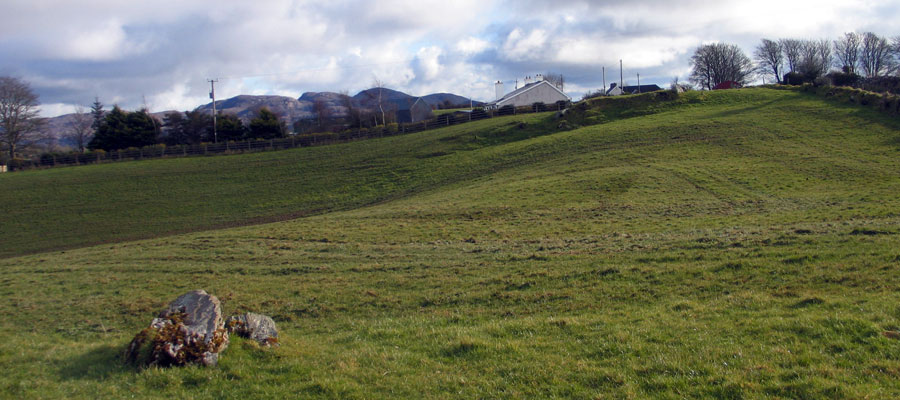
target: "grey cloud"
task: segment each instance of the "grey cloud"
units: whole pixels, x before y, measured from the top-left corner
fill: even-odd
[[[109,0],[83,5],[60,1],[49,11],[25,1],[13,1],[0,21],[0,73],[21,76],[31,81],[45,103],[88,104],[96,94],[106,103],[119,99],[127,109],[140,106],[143,96],[187,108],[206,102],[207,78],[220,76],[222,97],[251,91],[295,96],[305,91],[361,90],[370,84],[374,75],[409,92],[479,90],[485,99],[492,95],[491,82],[551,71],[565,74],[572,88],[599,88],[602,83],[601,68],[606,63],[608,81],[617,74],[617,60],[625,57],[626,79],[633,82],[639,72],[643,82],[665,85],[684,69],[693,48],[704,41],[719,40],[737,43],[749,53],[760,38],[787,36],[836,36],[847,29],[869,29],[891,36],[897,34],[893,22],[900,13],[896,4],[886,0],[866,1],[866,5],[820,1],[809,22],[798,16],[789,24],[780,24],[780,13],[771,21],[746,14],[781,3],[767,0],[750,5],[741,1],[726,2],[650,0],[634,1],[501,1],[484,4],[480,1],[438,2],[403,0],[363,2],[345,0],[328,2],[274,1],[263,6],[254,3],[201,1],[128,2]],[[61,44],[106,23],[125,34],[118,42],[104,43],[125,53],[77,54],[78,49],[60,48]],[[524,54],[514,46],[503,46],[516,28],[525,36],[539,29],[547,39]],[[491,44],[475,55],[455,51],[456,43],[471,36]],[[440,48],[441,73],[434,77],[434,65],[416,53],[431,46]],[[778,8],[795,7],[795,1]]]

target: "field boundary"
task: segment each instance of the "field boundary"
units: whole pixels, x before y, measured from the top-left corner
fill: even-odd
[[[40,168],[67,167],[112,162],[164,158],[198,156],[226,155],[338,144],[357,140],[379,138],[419,132],[497,117],[553,111],[562,111],[570,104],[561,102],[557,104],[547,105],[539,103],[530,106],[514,107],[504,107],[496,110],[474,109],[468,112],[446,113],[422,122],[398,124],[391,124],[370,129],[364,128],[334,133],[316,133],[290,136],[286,138],[270,139],[253,139],[242,141],[230,141],[218,143],[203,143],[192,145],[172,145],[158,144],[135,148],[130,148],[111,151],[96,150],[91,152],[47,153],[41,155],[36,159],[10,161],[8,168],[12,171]]]

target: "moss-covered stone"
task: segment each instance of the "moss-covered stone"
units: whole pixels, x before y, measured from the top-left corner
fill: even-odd
[[[155,318],[148,327],[138,333],[129,345],[125,355],[127,362],[140,366],[179,366],[194,364],[213,366],[217,364],[218,354],[228,345],[228,333],[224,327],[220,304],[217,298],[208,294],[204,291],[198,290],[183,295],[174,301]]]

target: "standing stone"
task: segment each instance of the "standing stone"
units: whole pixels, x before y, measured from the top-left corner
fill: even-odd
[[[226,348],[228,343],[228,334],[224,327],[220,302],[217,298],[202,290],[196,290],[180,296],[166,307],[151,323],[149,327],[138,333],[129,345],[126,355],[128,361],[139,365],[180,366],[190,364],[199,364],[207,366],[216,366],[219,352]]]
[[[253,313],[244,313],[246,314],[232,316],[228,317],[225,324],[229,332],[236,334],[242,337],[253,339],[263,346],[278,346],[278,335],[277,328],[273,319],[265,315]]]

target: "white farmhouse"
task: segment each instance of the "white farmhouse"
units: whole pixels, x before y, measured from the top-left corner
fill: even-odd
[[[502,96],[500,96],[503,90],[501,81],[496,83],[496,90],[498,99],[485,105],[486,109],[498,109],[508,105],[516,107],[523,106],[530,106],[536,103],[542,103],[547,105],[551,105],[561,101],[569,101],[572,99],[553,84],[543,79],[541,75],[537,75],[533,82],[530,78],[526,78],[524,86]]]

